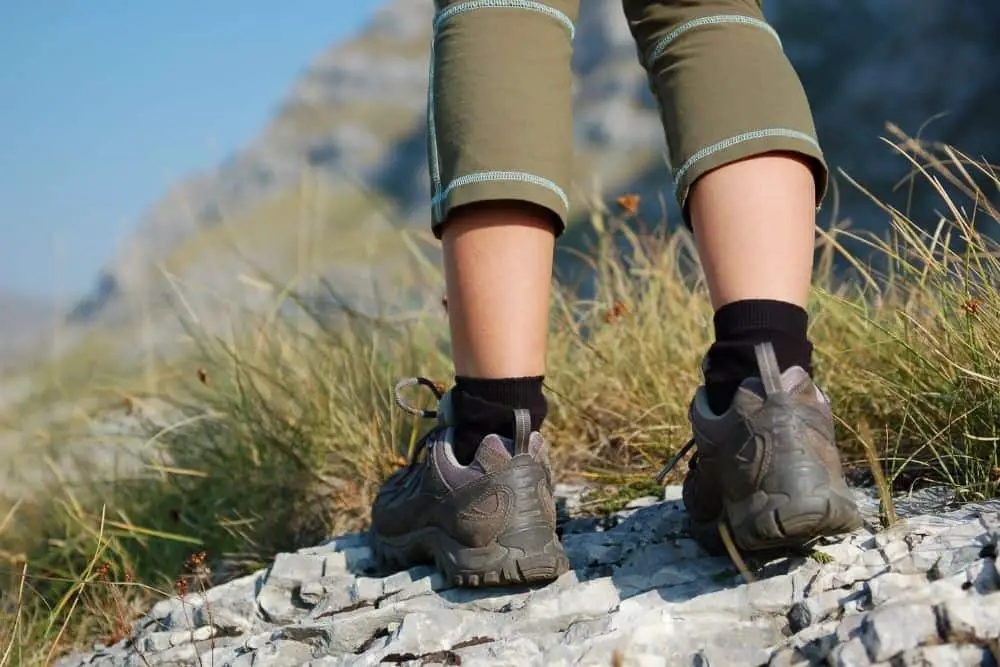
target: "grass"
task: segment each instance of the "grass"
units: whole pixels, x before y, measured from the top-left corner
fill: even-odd
[[[276,552],[313,543],[329,534],[364,529],[373,493],[426,427],[394,408],[391,391],[398,377],[420,374],[445,382],[450,374],[440,278],[433,262],[418,263],[428,284],[424,307],[391,316],[365,315],[345,309],[319,312],[291,291],[274,291],[286,302],[267,312],[247,312],[223,336],[189,324],[190,345],[180,358],[160,363],[162,375],[154,390],[118,389],[129,401],[104,402],[102,417],[113,421],[128,412],[136,427],[125,435],[143,464],[128,475],[61,477],[56,466],[38,492],[0,504],[0,664],[37,664],[58,653],[121,635],[144,607],[176,586],[192,553],[208,553],[201,570],[205,584],[220,582],[265,565]],[[867,469],[872,461],[879,481],[898,490],[929,483],[947,483],[969,499],[998,496],[997,438],[1000,425],[1000,299],[995,200],[1000,180],[991,166],[945,146],[925,145],[900,136],[894,142],[902,161],[912,167],[913,182],[940,190],[940,213],[909,213],[884,207],[892,231],[883,238],[836,228],[820,230],[810,311],[819,380],[835,402],[841,448],[848,466]],[[649,480],[688,436],[685,412],[711,332],[711,314],[691,237],[685,231],[640,236],[626,201],[593,214],[599,244],[583,255],[594,277],[590,298],[582,299],[577,285],[558,284],[552,302],[548,432],[559,477],[590,480],[605,490],[594,511],[609,511],[652,489]],[[874,251],[865,263],[845,252],[848,243]],[[853,268],[846,278],[834,270],[838,256]],[[276,315],[291,302],[301,316]],[[415,235],[410,245],[418,250],[426,237]]]

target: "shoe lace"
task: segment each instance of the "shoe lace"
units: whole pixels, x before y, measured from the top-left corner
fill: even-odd
[[[696,442],[694,438],[691,438],[667,463],[661,470],[656,477],[656,483],[663,485],[667,476],[676,466],[690,451],[696,447]],[[691,467],[696,466],[697,454],[692,462]]]
[[[438,419],[439,411],[419,408],[407,402],[401,393],[405,388],[413,386],[422,386],[431,390],[439,403],[445,397],[445,391],[442,385],[422,376],[401,379],[394,387],[394,398],[398,407],[410,414],[427,419]],[[445,426],[440,424],[436,427],[431,429],[420,438],[415,445],[407,467],[412,468],[432,437]]]

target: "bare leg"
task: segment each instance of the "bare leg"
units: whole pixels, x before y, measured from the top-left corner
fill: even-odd
[[[554,243],[552,215],[540,206],[515,202],[485,202],[455,209],[443,231],[444,261],[452,346],[456,375],[482,379],[496,379],[544,375]]]
[[[805,306],[810,288],[815,236],[815,177],[804,159],[793,154],[772,153],[730,163],[704,175],[692,187],[689,202],[689,210],[714,309],[718,309],[740,300],[767,299]]]

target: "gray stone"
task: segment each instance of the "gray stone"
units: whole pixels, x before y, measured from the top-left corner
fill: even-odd
[[[843,566],[848,566],[859,563],[867,549],[855,540],[848,539],[834,544],[823,545],[819,550],[828,555],[837,563]]]
[[[696,612],[728,613],[738,618],[750,612],[779,614],[784,615],[794,602],[795,586],[792,576],[784,576],[754,582],[703,594],[677,605],[677,609],[679,613]]]
[[[143,650],[147,652],[153,652],[164,651],[174,645],[173,632],[165,631],[167,632],[155,632],[147,634],[143,639],[142,644]]]
[[[978,593],[985,594],[1000,590],[1000,574],[997,569],[996,562],[994,559],[980,559],[966,568],[965,573],[966,581],[973,586]]]
[[[839,642],[837,631],[839,623],[837,619],[830,619],[809,626],[793,635],[783,643],[779,642],[776,646],[783,646],[782,650],[787,652],[790,648],[796,654],[804,658],[816,661],[825,659]]]
[[[473,612],[457,610],[441,610],[429,612],[418,612],[407,614],[402,620],[384,648],[382,652],[402,654],[408,653],[421,654],[449,650],[467,640],[488,638],[491,642],[498,627],[491,630],[486,619],[479,617]]]
[[[294,585],[289,583],[285,584],[273,581],[269,581],[262,589],[257,599],[260,610],[268,621],[275,624],[289,623],[307,614],[308,610],[296,605],[294,598]]]
[[[960,641],[1000,639],[1000,593],[992,593],[982,597],[973,597],[949,600],[942,604],[940,611],[943,615],[950,639]]]
[[[322,648],[330,653],[353,653],[363,646],[377,634],[385,632],[390,624],[401,622],[407,613],[393,605],[383,609],[361,610],[344,614],[332,619],[325,619],[321,621],[311,621],[288,625],[278,631],[280,638],[292,640]]]
[[[837,616],[843,613],[846,604],[865,594],[865,583],[859,583],[847,590],[841,589],[828,590],[802,600],[800,604],[804,609],[810,624],[821,622],[833,616]]]
[[[191,627],[195,614],[204,602],[204,598],[195,594],[189,594],[183,598],[173,597],[157,602],[148,614],[136,624],[137,628],[141,628],[147,631],[162,630],[177,630]]]
[[[878,606],[904,595],[908,594],[915,590],[927,590],[927,578],[920,574],[905,574],[890,572],[885,572],[867,581],[866,586],[870,602],[873,606]]]
[[[609,665],[619,655],[626,665],[878,665],[971,664],[984,654],[976,643],[1000,635],[1000,583],[993,558],[979,555],[990,539],[980,506],[963,507],[941,516],[912,515],[886,532],[861,531],[821,545],[832,560],[795,557],[749,562],[754,580],[747,584],[728,559],[707,557],[687,533],[682,502],[664,501],[595,519],[578,519],[563,541],[576,569],[546,586],[481,589],[451,589],[441,574],[431,567],[418,567],[379,577],[363,566],[371,554],[364,535],[350,535],[276,558],[272,568],[206,591],[157,603],[136,626],[134,647],[117,647],[59,661],[59,667],[192,665],[357,667],[393,663],[416,665],[434,659],[484,665]]]
[[[921,604],[893,604],[875,609],[867,618],[860,635],[873,661],[878,662],[885,661],[906,650],[938,638],[937,622],[934,610],[929,606]]]
[[[272,631],[257,633],[245,638],[245,647],[249,649],[258,649],[265,646],[274,639],[277,633]]]
[[[996,664],[988,649],[974,645],[941,644],[941,645],[917,647],[904,652],[894,667],[965,667]]]
[[[415,568],[406,572],[404,577],[391,582],[387,580],[384,594],[386,602],[400,602],[415,597],[444,590],[450,587],[443,574],[431,568]]]
[[[829,663],[832,667],[866,667],[872,664],[865,646],[860,637],[855,637],[842,644],[836,646],[830,654]]]
[[[210,626],[227,635],[248,633],[254,630],[258,622],[257,606],[252,595],[246,596],[236,595],[230,598],[222,598],[213,603],[204,604],[195,609],[192,615],[193,624],[197,627],[203,627]]]
[[[274,562],[267,571],[260,591],[257,596],[257,603],[261,611],[269,622],[278,624],[291,622],[308,614],[309,604],[298,596],[302,584],[316,582],[324,577],[325,557],[319,554],[297,553],[283,553],[277,555]]]
[[[780,650],[772,655],[767,664],[768,667],[810,667],[812,661],[806,656],[801,653],[798,649],[789,647]]]
[[[500,642],[495,641],[481,644],[455,651],[462,659],[462,664],[475,665],[487,665],[499,667],[547,667],[553,663],[546,660],[544,655],[538,645],[530,639],[523,637],[513,637]]]
[[[613,534],[601,533],[585,533],[583,534],[570,534],[563,537],[564,548],[572,566],[578,568],[584,568],[615,563],[620,557],[622,550],[622,540]]]
[[[212,638],[214,634],[214,628],[205,626],[190,629],[186,631],[182,630],[177,631],[155,632],[145,635],[142,642],[143,648],[146,652],[163,652],[169,648],[191,643],[197,643]]]
[[[366,546],[360,546],[326,554],[324,560],[324,575],[330,576],[339,572],[352,571],[361,571],[369,569],[374,563],[374,557],[370,548]]]
[[[302,584],[299,589],[299,598],[305,603],[311,605],[315,605],[319,603],[326,594],[327,590],[323,581],[310,581]]]
[[[164,650],[135,656],[141,665],[147,663],[153,667],[161,665],[178,664],[193,664],[197,661],[199,652],[197,648],[194,644],[181,644],[183,645],[173,646]]]
[[[355,603],[367,601],[373,601],[382,596],[385,589],[386,580],[364,577],[356,579],[353,583],[350,593],[351,601]]]
[[[270,569],[268,580],[274,579],[300,583],[310,581],[315,581],[324,576],[324,565],[327,559],[317,554],[295,553],[279,553]]]
[[[610,579],[605,578],[581,583],[576,587],[562,591],[545,589],[530,597],[525,605],[516,613],[522,623],[536,627],[542,624],[550,624],[564,629],[575,620],[607,614],[618,606],[620,599],[616,588]]]
[[[314,657],[313,650],[310,646],[297,642],[280,639],[257,650],[253,657],[253,667],[295,667],[304,663]]]
[[[218,646],[199,656],[202,665],[209,667],[252,667],[253,659],[253,654],[238,646],[229,646],[223,647]]]

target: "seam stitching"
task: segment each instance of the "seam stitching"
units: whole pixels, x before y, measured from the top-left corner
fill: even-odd
[[[457,188],[472,184],[494,182],[516,182],[532,184],[549,190],[558,196],[564,206],[568,211],[569,205],[568,197],[563,189],[551,180],[527,172],[507,171],[488,171],[470,174],[456,178],[452,182],[433,198],[432,202],[437,208]]]
[[[740,15],[714,15],[691,20],[679,26],[657,42],[647,60],[647,67],[651,69],[655,63],[663,54],[669,45],[682,34],[694,28],[709,25],[736,24],[755,27],[766,31],[777,41],[779,48],[783,48],[780,37],[774,28],[764,21],[751,17]]]

